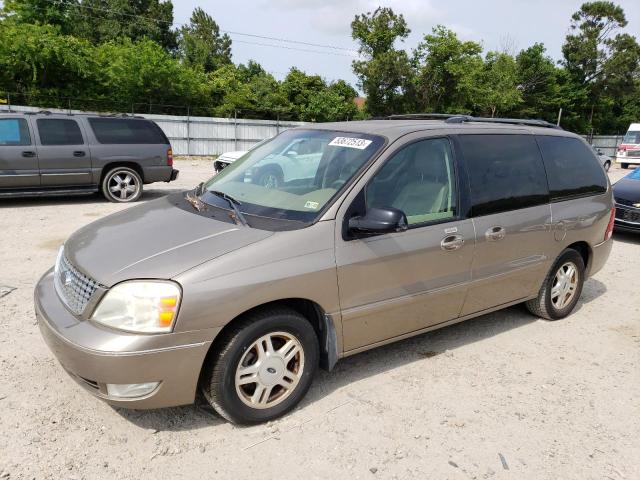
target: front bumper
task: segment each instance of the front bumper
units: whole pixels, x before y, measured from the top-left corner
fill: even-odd
[[[79,320],[69,312],[60,300],[53,286],[53,274],[50,269],[39,281],[35,290],[35,312],[40,330],[45,341],[63,367],[85,390],[115,406],[140,409],[167,407],[193,403],[202,366],[212,341],[220,329],[215,329],[154,335],[145,335],[120,332],[97,325],[92,322]],[[133,398],[110,397],[107,393],[106,384],[134,384],[148,382],[160,382],[157,388],[145,396]]]
[[[615,160],[616,158],[616,163],[635,164],[640,164],[640,157],[636,157],[618,156],[616,155]]]

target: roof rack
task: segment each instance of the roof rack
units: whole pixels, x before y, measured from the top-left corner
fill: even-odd
[[[489,123],[531,126],[558,129],[562,129],[561,127],[546,121],[537,119],[523,119],[475,117],[470,115],[458,114],[424,113],[411,114],[393,115],[385,117],[390,120],[443,120],[447,123],[455,124],[468,122]]]

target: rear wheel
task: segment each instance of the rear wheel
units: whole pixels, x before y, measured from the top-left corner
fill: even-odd
[[[566,249],[560,255],[548,273],[540,290],[537,298],[526,302],[527,309],[535,315],[550,320],[556,320],[564,318],[572,312],[580,297],[584,281],[585,267],[582,257],[576,250]]]
[[[109,201],[119,203],[133,202],[139,199],[142,193],[143,187],[143,181],[139,174],[133,169],[126,167],[117,167],[110,170],[105,176],[102,183],[102,192]]]
[[[206,399],[221,416],[234,423],[243,424],[253,424],[269,421],[287,413],[304,397],[310,385],[319,361],[319,346],[315,331],[307,319],[295,311],[287,308],[275,308],[252,313],[228,331],[221,340],[221,345],[208,361],[204,373],[201,388]]]

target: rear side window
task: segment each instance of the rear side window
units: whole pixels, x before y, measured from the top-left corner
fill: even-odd
[[[166,137],[159,127],[152,122],[144,120],[134,119],[98,118],[90,118],[89,123],[99,143],[104,144],[168,144]]]
[[[27,123],[25,119],[5,118],[0,120],[0,145],[9,146],[31,145],[31,140]]]
[[[75,120],[65,119],[38,119],[37,124],[41,145],[80,145],[84,144],[83,138],[79,126]]]
[[[533,136],[529,135],[460,135],[459,139],[467,167],[470,185],[472,206],[472,216],[481,216],[543,204],[549,201],[548,186],[543,162],[537,145]]]
[[[566,137],[546,136],[538,136],[537,139],[541,149],[548,177],[550,193],[552,200],[603,193],[607,190],[607,180],[604,172],[594,154],[587,145],[578,139]]]

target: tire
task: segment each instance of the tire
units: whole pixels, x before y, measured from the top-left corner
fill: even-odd
[[[550,320],[558,320],[566,317],[572,312],[580,297],[582,291],[585,275],[585,266],[582,256],[576,250],[570,249],[565,249],[560,255],[554,263],[546,277],[540,290],[537,298],[526,302],[527,309],[534,315]],[[555,295],[554,287],[563,282],[559,273],[561,269],[567,274],[568,272],[569,284],[573,284],[573,290],[566,290],[559,286],[560,295]],[[571,274],[569,268],[573,268],[575,277]],[[572,282],[571,278],[576,278]]]
[[[611,162],[610,161],[606,161],[608,162],[605,162],[604,167],[605,171],[607,172],[609,171],[611,166]]]
[[[624,169],[628,169],[629,165],[628,163],[621,163],[621,168]]]
[[[319,349],[318,338],[314,329],[307,319],[294,310],[282,307],[276,307],[251,313],[224,334],[219,345],[207,359],[201,382],[202,394],[220,416],[235,424],[255,424],[269,421],[285,414],[295,407],[308,391],[319,363]],[[283,351],[294,355],[289,360],[283,359]],[[286,389],[280,385],[281,381],[293,387]],[[267,338],[273,347],[271,353],[268,347]],[[258,345],[262,345],[262,353],[258,352]]]
[[[141,176],[133,169],[126,167],[115,167],[107,172],[103,179],[101,189],[103,194],[107,200],[117,203],[123,203],[134,202],[138,200],[142,194],[143,188],[143,182]]]
[[[262,186],[266,188],[276,188],[280,187],[283,183],[283,172],[278,166],[272,165],[270,166],[266,166],[259,172],[255,183]]]

